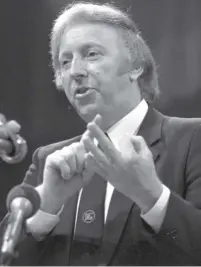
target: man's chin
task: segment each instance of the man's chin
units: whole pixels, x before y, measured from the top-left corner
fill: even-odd
[[[96,115],[97,113],[98,115],[98,111],[97,106],[93,105],[88,105],[86,106],[81,107],[78,109],[76,109],[79,116],[87,123],[93,120]]]

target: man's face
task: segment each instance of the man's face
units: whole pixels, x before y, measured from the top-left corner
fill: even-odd
[[[136,94],[140,94],[133,87],[132,83],[129,77],[128,71],[131,70],[128,58],[128,52],[117,30],[104,24],[95,24],[85,23],[87,24],[73,26],[65,32],[61,40],[59,58],[63,88],[67,97],[79,115],[87,122],[91,121],[98,112],[102,116],[106,128],[109,127],[129,112],[136,104],[137,99]]]

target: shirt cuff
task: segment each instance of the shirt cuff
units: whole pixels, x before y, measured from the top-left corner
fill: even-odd
[[[163,190],[159,198],[153,207],[147,213],[143,214],[141,214],[141,218],[145,220],[152,228],[156,233],[159,232],[161,226],[163,222],[166,212],[170,195],[170,189],[164,185],[163,186]]]
[[[63,209],[63,206],[62,208],[57,215],[55,215],[44,212],[42,210],[38,210],[38,211],[35,215],[30,218],[26,220],[26,232],[32,235],[36,240],[40,241],[45,238],[44,237],[50,233],[55,226],[59,223],[60,219],[60,217],[59,216]]]

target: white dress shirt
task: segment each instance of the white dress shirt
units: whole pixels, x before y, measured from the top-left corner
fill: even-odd
[[[119,141],[127,134],[133,135],[138,133],[138,130],[146,115],[148,110],[148,106],[145,100],[142,100],[137,107],[119,121],[108,130],[107,133],[114,146],[119,150]],[[59,215],[63,211],[56,215],[49,214],[39,210],[34,216],[30,218],[26,221],[27,231],[31,233],[35,238],[40,239],[47,234],[56,226],[60,219]],[[161,195],[158,200],[152,208],[146,213],[140,216],[157,232],[159,231],[165,215],[169,199],[170,194],[170,190],[163,184],[163,190]],[[108,181],[107,185],[105,201],[105,223],[106,221],[110,203],[111,199],[114,189],[114,188]],[[76,224],[77,217],[80,200],[82,192],[81,188],[79,195],[77,204],[77,208],[75,224]]]

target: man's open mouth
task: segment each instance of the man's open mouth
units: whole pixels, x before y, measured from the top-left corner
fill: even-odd
[[[78,98],[86,96],[94,91],[94,89],[89,87],[79,87],[81,88],[77,88],[75,93],[75,97]]]

